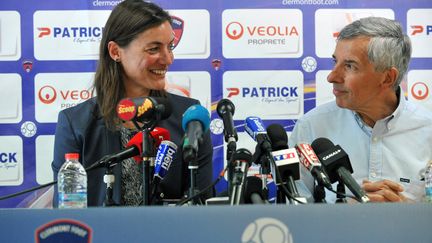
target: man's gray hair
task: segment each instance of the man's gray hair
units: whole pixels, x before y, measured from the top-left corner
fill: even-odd
[[[394,88],[397,89],[404,77],[408,68],[411,55],[411,43],[409,37],[403,33],[401,25],[396,21],[380,17],[368,17],[357,20],[343,28],[338,36],[337,40],[351,39],[357,37],[366,36],[371,38],[367,51],[369,60],[373,63],[376,71],[383,71],[392,67],[395,67],[399,72]]]

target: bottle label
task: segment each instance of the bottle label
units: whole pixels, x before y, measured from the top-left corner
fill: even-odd
[[[85,192],[77,193],[67,193],[69,194],[58,192],[59,198],[59,208],[86,208],[87,206],[87,195]]]

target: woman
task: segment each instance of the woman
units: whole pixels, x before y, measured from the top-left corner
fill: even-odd
[[[59,114],[55,137],[54,158],[52,165],[55,180],[64,159],[65,153],[76,152],[80,154],[80,160],[85,169],[104,156],[124,149],[128,141],[138,131],[133,124],[121,122],[117,117],[116,110],[117,103],[123,98],[127,97],[131,98],[147,96],[160,97],[166,97],[173,106],[173,110],[169,118],[158,122],[157,126],[169,130],[171,139],[179,147],[168,173],[158,187],[156,195],[161,199],[178,199],[183,197],[188,188],[189,177],[187,164],[182,161],[181,141],[184,134],[181,124],[182,116],[187,108],[200,102],[193,99],[179,96],[165,92],[165,75],[173,60],[173,47],[174,37],[169,14],[155,4],[137,0],[126,0],[119,4],[112,12],[105,26],[103,35],[100,45],[100,54],[98,66],[95,76],[94,87],[98,96],[74,107],[61,111]],[[122,205],[140,205],[142,201],[142,179],[141,170],[132,159],[128,159],[114,167],[115,182],[113,199],[116,203]],[[212,145],[209,132],[207,132],[197,158],[200,166],[197,175],[197,188],[202,189],[211,184],[212,178]],[[99,169],[88,172],[88,206],[102,206],[105,199],[106,186],[103,180],[105,169]],[[53,205],[57,207],[57,190],[54,195]],[[210,189],[203,197],[204,199],[213,195]]]

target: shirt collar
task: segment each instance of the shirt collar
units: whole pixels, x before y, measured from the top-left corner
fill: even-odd
[[[399,86],[397,90],[396,89],[396,94],[398,98],[398,105],[394,112],[388,116],[382,119],[377,121],[376,125],[378,124],[382,124],[386,128],[386,132],[390,130],[394,127],[394,123],[397,121],[401,114],[406,104],[406,100]],[[368,134],[372,134],[372,128],[365,124],[358,113],[354,111],[352,111],[355,119],[360,128]]]

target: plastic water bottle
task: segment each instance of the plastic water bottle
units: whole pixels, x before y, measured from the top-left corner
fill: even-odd
[[[432,203],[432,161],[430,161],[427,165],[425,171],[425,201],[429,203]]]
[[[79,153],[66,153],[65,156],[65,162],[60,169],[58,175],[58,208],[87,208],[87,175],[85,169],[79,161]]]

